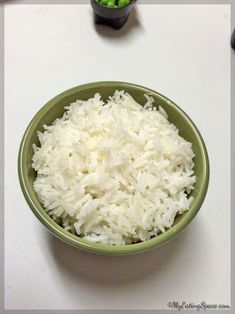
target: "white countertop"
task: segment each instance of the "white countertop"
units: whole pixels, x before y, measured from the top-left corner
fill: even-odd
[[[118,32],[106,27],[94,27],[90,5],[7,5],[5,11],[5,175],[5,305],[6,309],[166,309],[168,301],[216,304],[230,304],[230,52],[230,5],[138,5],[124,28]],[[116,80],[132,82],[152,88],[172,99],[186,111],[196,124],[204,137],[210,158],[211,174],[208,194],[199,213],[190,225],[181,235],[164,246],[141,255],[121,257],[95,256],[70,247],[48,233],[32,213],[23,198],[17,176],[17,157],[20,140],[27,125],[39,108],[55,95],[69,88],[83,83],[102,80]]]

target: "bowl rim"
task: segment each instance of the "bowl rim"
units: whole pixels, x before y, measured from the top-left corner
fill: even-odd
[[[128,255],[147,251],[164,244],[182,232],[195,216],[198,212],[205,198],[208,188],[210,174],[208,153],[203,139],[199,131],[194,123],[191,119],[181,108],[168,98],[154,90],[140,85],[126,82],[116,81],[100,81],[79,85],[64,91],[51,99],[35,114],[25,131],[20,144],[18,158],[18,175],[21,188],[26,201],[32,211],[45,227],[57,237],[69,244],[73,246],[89,252],[108,255]],[[177,224],[158,236],[140,243],[123,245],[112,245],[98,244],[81,238],[66,231],[51,218],[48,215],[45,211],[40,210],[39,206],[42,206],[39,201],[35,202],[32,198],[27,188],[28,178],[25,164],[26,166],[27,143],[29,140],[32,132],[35,132],[34,127],[45,113],[53,107],[57,102],[63,98],[85,90],[89,88],[95,88],[104,87],[107,86],[125,89],[125,87],[130,87],[141,91],[145,94],[151,95],[155,95],[167,102],[170,107],[174,107],[175,110],[186,119],[192,129],[200,147],[203,158],[203,168],[201,184],[196,198],[185,215]]]

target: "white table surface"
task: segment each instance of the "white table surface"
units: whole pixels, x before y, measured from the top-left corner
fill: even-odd
[[[138,5],[125,28],[119,32],[103,27],[94,27],[90,5],[6,5],[5,13],[5,169],[5,308],[10,309],[167,309],[167,301],[226,304],[230,304],[230,81],[230,7],[225,5]],[[198,215],[186,230],[177,238],[157,249],[141,255],[122,257],[95,256],[70,247],[50,235],[34,216],[28,207],[22,195],[17,176],[17,157],[20,140],[27,125],[39,108],[51,98],[66,89],[83,83],[102,80],[119,80],[133,82],[152,88],[169,97],[183,108],[192,118],[200,130],[206,142],[210,158],[211,172],[210,185],[206,199]]]

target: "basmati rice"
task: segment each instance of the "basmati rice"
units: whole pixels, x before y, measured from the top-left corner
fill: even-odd
[[[175,216],[188,210],[192,199],[188,194],[192,191],[195,181],[192,144],[183,139],[178,133],[178,129],[168,121],[168,117],[163,108],[154,106],[154,99],[146,95],[147,103],[143,106],[137,103],[132,96],[123,91],[117,91],[105,103],[98,93],[86,101],[78,100],[67,106],[63,117],[57,119],[49,126],[44,125],[44,132],[38,132],[40,146],[33,145],[34,154],[32,161],[32,168],[38,173],[34,182],[34,188],[47,213],[66,230],[91,241],[114,245],[122,245],[145,241],[166,231],[174,222]]]

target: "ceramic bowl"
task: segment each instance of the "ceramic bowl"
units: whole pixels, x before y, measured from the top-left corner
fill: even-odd
[[[99,3],[95,0],[90,0],[91,5],[93,9],[94,15],[94,20],[96,24],[103,24],[108,25],[114,28],[115,29],[120,29],[126,22],[132,9],[135,4],[137,0],[133,0],[127,5],[121,8],[110,8]]]
[[[28,126],[23,136],[19,150],[18,163],[18,173],[22,191],[29,206],[38,219],[42,222],[44,226],[56,236],[67,243],[81,249],[95,253],[114,255],[124,255],[142,252],[155,248],[165,243],[177,235],[188,225],[198,212],[204,200],[207,190],[209,178],[209,162],[206,147],[198,129],[186,113],[182,109],[169,99],[153,90],[144,87],[129,83],[119,82],[96,82],[72,88],[60,94],[52,99],[39,110]],[[195,166],[194,170],[197,178],[194,189],[191,194],[193,199],[189,210],[181,215],[176,216],[173,226],[164,233],[144,242],[128,245],[113,246],[109,245],[97,244],[81,238],[66,231],[51,219],[45,211],[36,194],[33,188],[33,184],[36,174],[31,165],[33,153],[32,146],[33,143],[39,144],[37,136],[37,130],[42,131],[44,124],[50,125],[56,118],[61,117],[65,111],[64,107],[78,99],[86,100],[94,96],[98,91],[105,100],[117,90],[124,90],[132,95],[139,104],[144,104],[146,101],[144,94],[151,95],[155,100],[157,106],[160,105],[167,113],[169,117],[169,121],[176,125],[179,130],[180,135],[192,143],[192,147],[195,154],[194,162]]]

